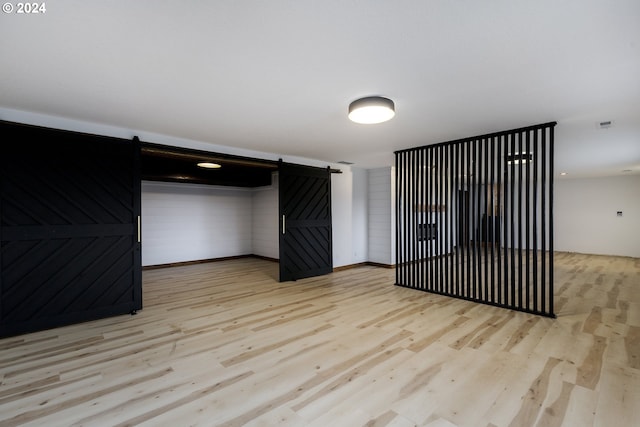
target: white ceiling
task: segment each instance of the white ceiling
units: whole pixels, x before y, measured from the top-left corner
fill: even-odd
[[[383,1],[379,0],[203,1],[53,1],[46,2],[46,13],[37,15],[0,14],[0,108],[33,112],[239,148],[311,158],[329,162],[345,160],[364,168],[392,165],[395,150],[557,120],[557,169],[575,177],[622,174],[627,168],[640,175],[640,0],[497,0],[493,1],[431,0]],[[379,125],[358,125],[347,120],[347,105],[358,97],[380,94],[396,101],[396,118]],[[612,119],[613,127],[599,130],[598,122]]]

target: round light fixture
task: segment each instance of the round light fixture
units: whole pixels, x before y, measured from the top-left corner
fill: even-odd
[[[393,101],[387,98],[375,96],[358,99],[352,102],[349,106],[349,119],[357,123],[366,124],[375,124],[387,121],[394,117],[395,113],[395,106]]]
[[[207,162],[201,162],[196,165],[203,168],[213,169],[216,169],[221,167],[221,165],[219,164]]]

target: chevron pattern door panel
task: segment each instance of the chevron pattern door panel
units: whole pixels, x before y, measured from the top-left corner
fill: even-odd
[[[141,271],[138,226],[140,209],[139,142],[1,122],[0,127],[3,143],[0,148],[0,335],[9,335],[117,314],[127,313],[141,308]]]
[[[329,170],[317,168],[282,163],[279,167],[280,237],[280,281],[295,280],[301,278],[322,275],[332,272],[331,188]]]

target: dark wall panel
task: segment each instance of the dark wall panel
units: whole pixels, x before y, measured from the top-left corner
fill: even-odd
[[[396,284],[417,289],[553,317],[553,158],[555,122],[529,127],[405,150],[396,152],[396,226],[397,244]]]
[[[332,244],[331,188],[330,170],[306,166],[282,163],[279,166],[279,194],[280,230],[279,251],[280,281],[285,281],[327,274],[333,271]]]
[[[0,122],[3,143],[0,149],[0,335],[9,335],[114,314],[126,313],[141,308],[141,283],[140,246],[138,235],[140,207],[139,142],[9,123]]]

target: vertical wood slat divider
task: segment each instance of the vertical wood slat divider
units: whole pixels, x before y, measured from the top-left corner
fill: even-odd
[[[524,291],[522,278],[523,274],[523,269],[522,232],[523,213],[522,212],[522,184],[523,174],[522,159],[518,166],[518,180],[517,178],[518,185],[517,189],[518,199],[518,207],[517,211],[518,225],[518,236],[517,240],[518,250],[518,306],[523,307],[523,295]],[[521,157],[522,149],[522,144],[523,134],[518,132],[518,144],[517,151]]]
[[[498,295],[498,304],[504,304],[505,296],[502,284],[503,284],[502,277],[502,248],[501,241],[503,233],[502,228],[502,221],[500,220],[503,216],[503,209],[500,209],[502,197],[502,162],[497,160],[502,158],[502,146],[503,136],[496,136],[495,139],[497,147],[497,153],[494,161],[497,167],[496,176],[497,182],[496,201],[498,202],[499,224],[496,225],[499,234],[496,242],[497,244],[497,253],[496,264]]]
[[[395,212],[397,213],[401,211],[401,196],[400,163],[401,155],[396,155],[395,158],[395,197]],[[395,251],[395,262],[399,265],[402,258],[400,254],[401,243],[399,239],[401,238],[400,225],[401,221],[398,215],[396,213],[395,220],[395,234],[396,238]],[[403,269],[396,268],[395,273],[395,279],[396,283],[401,283],[400,274]]]
[[[444,248],[446,236],[446,220],[441,209],[439,209],[438,220],[442,226],[439,227],[438,240],[438,269],[439,273],[438,278],[438,290],[442,293],[446,293],[445,288],[446,273],[444,267],[444,258],[442,255],[445,249]],[[443,205],[444,193],[444,176],[445,171],[443,147],[439,145],[438,150],[438,175],[438,192],[437,203],[440,207]]]
[[[542,222],[540,226],[542,232],[540,252],[541,258],[540,275],[543,285],[540,291],[541,300],[540,303],[540,310],[545,311],[547,305],[546,298],[546,294],[544,284],[547,276],[546,272],[547,264],[546,249],[547,251],[547,235],[546,231],[547,223],[546,207],[547,199],[546,179],[547,171],[547,134],[543,130],[542,137],[542,159],[540,163],[542,169],[540,174],[542,193],[540,194],[541,214],[540,214]]]
[[[415,169],[414,160],[415,152],[410,152],[408,160],[409,168],[409,177],[408,184],[410,189],[409,198],[410,206],[415,205],[415,186],[414,177]],[[416,259],[415,252],[416,242],[413,233],[411,233],[409,241],[409,251],[408,249],[409,258],[412,262]],[[408,269],[410,282],[415,288],[415,262],[410,269]],[[408,217],[408,226],[410,231],[414,230],[415,228],[414,216],[412,211],[410,211]]]
[[[530,179],[530,171],[531,161],[527,161],[525,168],[525,214],[525,271],[525,279],[526,283],[530,283],[530,238],[531,234],[530,221],[531,214],[530,209],[530,188],[531,184]],[[530,142],[530,130],[525,135],[525,152],[528,157],[531,151]],[[530,310],[531,304],[531,292],[527,290],[525,297],[525,305],[527,310]]]
[[[443,189],[443,204],[451,207],[449,184],[448,146],[442,146],[443,155]],[[448,214],[451,209],[450,208],[445,210],[443,217],[444,227],[443,253],[449,253],[449,246],[451,242],[449,236],[449,231],[450,223]],[[444,279],[443,292],[450,293],[449,256],[445,257],[442,257],[443,263]]]
[[[408,259],[407,252],[407,220],[408,210],[403,210],[404,214],[404,219],[402,223],[403,232],[401,236],[402,236],[402,260]],[[402,196],[404,202],[406,202],[406,197],[408,197],[408,189],[406,188],[407,184],[406,174],[408,173],[408,168],[406,164],[408,154],[407,156],[406,152],[402,157],[402,164],[404,167],[402,170],[403,181],[402,183],[403,187]],[[403,270],[403,278],[405,283],[407,283],[407,270],[405,267]]]
[[[511,290],[511,305],[515,307],[516,305],[516,271],[515,267],[516,263],[515,256],[515,231],[516,233],[515,224],[515,162],[511,161],[509,166],[510,172],[510,179],[509,183],[510,195],[510,204],[509,208],[510,214],[509,218],[510,230],[510,235],[511,239],[510,244]],[[516,151],[515,141],[516,135],[510,135],[510,153],[515,153]]]
[[[481,185],[481,161],[482,151],[480,142],[477,137],[474,141],[475,151],[474,160],[475,164],[474,169],[474,192],[475,196],[473,206],[474,230],[475,266],[474,277],[476,278],[475,291],[476,298],[482,300],[482,280],[481,265],[482,261],[480,240],[481,236],[481,191],[479,190]]]
[[[396,152],[396,285],[403,286],[555,318],[553,311],[553,137],[555,122],[404,150]]]
[[[421,224],[424,224],[423,215],[423,209],[416,209],[415,213],[416,223],[416,252],[417,260],[416,267],[417,287],[420,288],[420,284],[423,283],[422,278],[422,271],[424,263],[423,245],[421,243]],[[422,188],[421,184],[423,171],[420,165],[422,161],[423,152],[421,151],[416,152],[415,165],[415,177],[414,181],[416,186],[416,206],[422,206]]]
[[[459,145],[452,145],[453,168],[452,173],[454,180],[452,195],[452,206],[455,206],[457,212],[460,212],[459,201],[460,203],[459,192],[460,185],[459,182]],[[455,235],[454,242],[454,260],[455,270],[454,293],[459,295],[460,291],[460,261],[459,257],[460,247],[459,226],[454,226],[454,231]]]
[[[483,190],[483,208],[482,212],[484,237],[482,241],[483,242],[484,266],[484,299],[490,302],[489,291],[489,277],[488,273],[489,269],[488,250],[487,246],[489,242],[488,237],[488,224],[489,220],[488,209],[488,188],[487,184],[488,180],[488,172],[489,168],[488,163],[488,142],[487,138],[483,138],[482,140],[484,160],[483,163],[483,183],[484,181]]]
[[[495,248],[496,244],[495,237],[496,232],[495,227],[495,212],[496,208],[495,203],[496,192],[495,185],[495,167],[496,163],[495,150],[495,137],[492,137],[490,145],[491,149],[491,154],[490,156],[491,160],[490,165],[491,169],[490,174],[490,184],[491,194],[490,198],[491,228],[491,273],[490,277],[491,283],[491,295],[490,302],[495,304],[496,291],[495,268],[496,268],[495,255]]]
[[[452,145],[447,146],[449,154],[449,175],[450,191],[448,194],[448,199],[450,207],[447,211],[449,218],[449,246],[450,250],[454,255],[450,260],[451,265],[450,272],[450,294],[456,294],[455,279],[456,264],[455,255],[457,250],[456,246],[454,230],[455,229],[454,222],[453,210],[457,205],[455,202],[455,186],[456,182],[454,162],[454,146]]]
[[[554,212],[553,208],[554,192],[554,135],[553,128],[551,128],[549,138],[549,202],[549,253],[549,278],[548,283],[553,284],[554,280],[553,260],[554,248],[554,238],[553,240],[554,232]],[[553,288],[551,287],[548,293],[549,297],[549,307],[548,312],[554,313]]]
[[[533,150],[532,154],[534,167],[533,168],[532,186],[533,194],[533,216],[532,220],[533,234],[532,238],[533,240],[533,257],[532,280],[534,285],[533,288],[533,310],[538,311],[538,298],[540,285],[538,281],[538,212],[537,202],[538,202],[538,137],[539,130],[535,130],[533,136]]]
[[[466,257],[465,262],[466,266],[467,298],[474,298],[473,280],[475,268],[474,264],[475,254],[473,246],[473,218],[471,214],[473,203],[472,193],[470,190],[473,185],[473,165],[472,161],[473,155],[473,145],[471,139],[465,143],[466,147],[466,171],[465,218],[465,227],[466,238],[465,236]]]
[[[504,255],[503,259],[504,267],[504,291],[505,295],[504,304],[509,305],[510,297],[509,286],[510,282],[509,275],[509,257],[510,253],[508,244],[510,235],[509,231],[509,222],[506,220],[509,218],[507,210],[510,202],[509,195],[509,165],[505,162],[501,162],[504,166],[504,174],[503,178],[504,184],[504,192],[503,219],[502,223],[504,224],[502,228],[504,237],[503,240]],[[505,157],[509,150],[509,144],[510,136],[506,135],[503,137]]]
[[[471,277],[471,297],[474,299],[479,299],[477,292],[477,246],[478,239],[476,234],[477,226],[477,215],[470,216],[471,224],[472,229],[470,233],[470,238],[472,243],[471,250],[472,248],[471,269],[472,274]],[[471,160],[471,188],[476,189],[477,165],[477,139],[472,139]],[[470,211],[477,212],[476,208],[476,191],[470,191]]]

